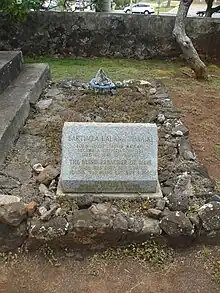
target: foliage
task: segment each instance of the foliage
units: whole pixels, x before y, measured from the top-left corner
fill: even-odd
[[[9,14],[9,15],[14,17],[17,18],[22,18],[28,11],[32,9],[34,10],[38,10],[40,7],[43,1],[41,0],[1,0],[0,3],[0,11],[2,11]]]

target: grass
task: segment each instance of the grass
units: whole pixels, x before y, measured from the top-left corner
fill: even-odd
[[[89,80],[92,78],[100,67],[104,69],[112,79],[116,80],[129,79],[133,78],[138,79],[144,79],[150,76],[171,77],[183,64],[179,62],[173,62],[157,60],[147,60],[141,61],[133,60],[111,59],[59,59],[43,57],[33,57],[35,58],[25,57],[25,63],[42,62],[50,64],[53,79],[56,80],[62,79],[70,77],[75,78]]]
[[[126,79],[147,79],[153,77],[162,78],[167,86],[175,80],[181,79],[182,86],[190,87],[194,87],[195,84],[203,84],[200,82],[195,80],[194,76],[191,70],[181,61],[159,60],[139,60],[117,59],[106,59],[102,58],[92,59],[80,59],[66,58],[62,59],[45,57],[25,57],[25,62],[30,63],[41,62],[49,64],[52,72],[52,77],[54,81],[67,78],[82,79],[89,82],[101,66],[114,81]],[[207,88],[214,89],[220,89],[220,68],[215,65],[210,65],[209,70],[211,77],[210,81],[206,82]]]
[[[159,9],[160,14],[162,12],[167,12],[171,10],[177,6],[163,7],[161,6]],[[158,7],[155,7],[155,12],[157,15],[158,9]]]

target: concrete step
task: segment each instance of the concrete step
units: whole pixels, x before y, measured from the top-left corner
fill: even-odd
[[[23,67],[23,59],[22,52],[12,51],[0,51],[0,94],[6,89],[19,74],[21,71]]]
[[[2,164],[7,154],[11,149],[29,114],[30,110],[30,103],[33,103],[37,101],[47,80],[50,76],[50,72],[48,64],[27,64],[29,65],[24,65],[24,69],[17,78],[12,83],[0,96],[0,164]]]

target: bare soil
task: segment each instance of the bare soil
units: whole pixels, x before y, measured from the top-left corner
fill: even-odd
[[[40,254],[34,254],[22,255],[0,264],[0,293],[77,293],[81,292],[86,293],[152,293],[220,293],[220,287],[212,273],[213,263],[218,259],[220,250],[216,247],[208,248],[201,248],[193,248],[187,251],[177,252],[174,262],[164,267],[156,267],[143,262],[128,258],[118,260],[114,259],[105,259],[95,256],[78,261],[74,258],[70,256],[58,257],[57,259],[59,266],[52,265]]]
[[[208,170],[210,176],[215,180],[220,181],[220,120],[219,116],[220,110],[220,92],[216,89],[210,90],[210,88],[195,82],[194,87],[189,87],[187,83],[187,79],[181,79],[169,85],[169,89],[173,103],[179,108],[183,110],[182,114],[182,118],[185,124],[189,127],[190,139],[192,145],[196,153],[199,162],[205,165]]]

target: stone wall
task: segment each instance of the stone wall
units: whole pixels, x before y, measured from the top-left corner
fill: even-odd
[[[156,57],[172,57],[179,56],[180,52],[179,48],[172,36],[172,31],[174,24],[175,18],[166,16],[151,16],[133,15],[115,14],[73,13],[39,12],[37,13],[30,13],[25,21],[21,24],[11,24],[5,16],[0,15],[0,50],[21,49],[25,55],[51,55],[81,57],[112,57],[133,58],[142,59]],[[210,59],[220,59],[220,20],[216,19],[198,18],[189,18],[187,21],[187,31],[192,39],[194,44],[200,55]]]

